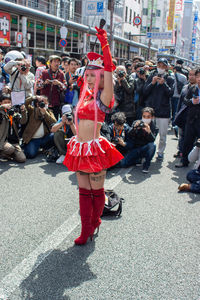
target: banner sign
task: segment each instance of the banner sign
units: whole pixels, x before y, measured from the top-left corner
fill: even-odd
[[[170,0],[169,12],[168,21],[168,30],[173,30],[174,28],[174,22],[175,8],[176,0]]]
[[[10,14],[2,12],[0,12],[0,46],[10,46]]]
[[[175,9],[176,13],[178,13],[182,12],[183,8],[183,0],[176,0],[176,4]]]

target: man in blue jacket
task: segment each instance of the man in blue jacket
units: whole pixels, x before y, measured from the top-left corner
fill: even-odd
[[[174,78],[168,74],[168,61],[164,58],[159,58],[157,65],[157,70],[152,72],[148,78],[145,84],[144,88],[144,92],[145,106],[151,107],[155,110],[156,125],[159,130],[159,134],[160,138],[158,148],[158,159],[161,160],[163,159],[164,152],[166,145],[166,140],[168,128],[170,117],[170,99],[173,95],[174,91]]]

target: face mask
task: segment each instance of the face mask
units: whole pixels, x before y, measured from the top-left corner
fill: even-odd
[[[157,68],[158,74],[164,74],[165,73],[165,69]]]
[[[142,118],[142,121],[147,124],[150,124],[152,120],[153,119],[148,119]]]
[[[48,109],[48,104],[47,105],[46,103],[45,108]]]

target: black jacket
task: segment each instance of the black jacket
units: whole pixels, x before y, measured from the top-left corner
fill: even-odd
[[[197,85],[193,85],[189,90],[185,98],[184,99],[184,103],[187,107],[188,105],[187,122],[192,123],[196,122],[194,121],[200,122],[200,104],[196,104],[196,105],[192,103],[192,101],[193,95],[198,96],[199,96],[199,90]]]
[[[158,74],[157,71],[153,71],[150,75],[146,82],[144,86],[144,96],[145,106],[148,106],[153,108],[155,112],[155,117],[162,118],[170,118],[170,99],[173,95],[174,91],[174,78],[168,74],[164,75],[165,83],[161,85],[157,83],[154,86],[152,83],[152,78]]]
[[[128,137],[129,149],[130,147],[131,141],[134,148],[136,148],[144,146],[149,143],[150,143],[154,142],[158,133],[158,129],[156,126],[154,121],[150,121],[152,122],[149,124],[151,131],[152,132],[148,133],[141,128],[142,129],[137,130],[135,126],[137,124],[135,123],[142,120],[137,120],[135,121],[134,121],[132,126],[129,132]]]
[[[134,95],[134,80],[130,75],[126,75],[126,78],[121,81],[121,87],[119,84],[117,80],[116,80],[114,88],[114,94],[116,102],[118,103],[117,110],[125,113],[126,117],[133,117],[135,116],[135,112]]]

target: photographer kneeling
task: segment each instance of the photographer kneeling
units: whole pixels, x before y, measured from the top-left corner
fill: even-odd
[[[182,184],[178,187],[179,191],[183,191],[196,193],[200,193],[200,138],[198,138],[196,143],[194,147],[190,153],[189,152],[188,158],[189,162],[196,162],[193,170],[189,171],[187,174],[187,179],[190,183],[191,184],[184,183]]]
[[[53,137],[53,133],[51,133],[51,127],[56,121],[54,115],[48,108],[48,101],[47,97],[43,96],[33,96],[35,97],[30,97],[26,99],[25,106],[28,112],[28,122],[22,136],[25,144],[24,148],[24,152],[27,158],[34,158],[37,154],[40,147],[47,149],[54,145]],[[33,101],[33,106],[32,104]]]
[[[62,108],[62,118],[59,119],[56,124],[52,126],[51,132],[54,133],[54,142],[59,152],[60,157],[56,160],[57,165],[58,164],[62,164],[64,160],[66,154],[67,148],[67,143],[72,136],[76,135],[76,131],[75,126],[73,122],[73,118],[71,106],[69,105],[64,105]]]
[[[115,146],[118,151],[124,156],[127,151],[127,147],[126,149],[127,143],[127,141],[128,133],[130,129],[129,125],[124,122],[126,122],[126,118],[124,113],[122,112],[117,112],[112,116],[111,121],[114,122],[110,125],[109,125],[111,141]]]
[[[142,120],[138,120],[134,122],[130,131],[129,132],[129,140],[128,145],[129,149],[132,148],[125,156],[123,160],[120,161],[120,167],[128,167],[136,163],[143,158],[145,158],[142,171],[143,173],[147,173],[150,166],[151,161],[155,153],[156,147],[154,143],[158,130],[155,125],[153,121],[154,113],[154,109],[147,107],[142,110]]]
[[[26,157],[23,152],[19,144],[19,138],[18,131],[20,124],[25,124],[27,120],[25,107],[23,104],[20,108],[16,107],[12,107],[11,100],[11,96],[8,94],[2,94],[0,102],[0,158],[13,159],[19,163],[23,163],[26,161]]]

